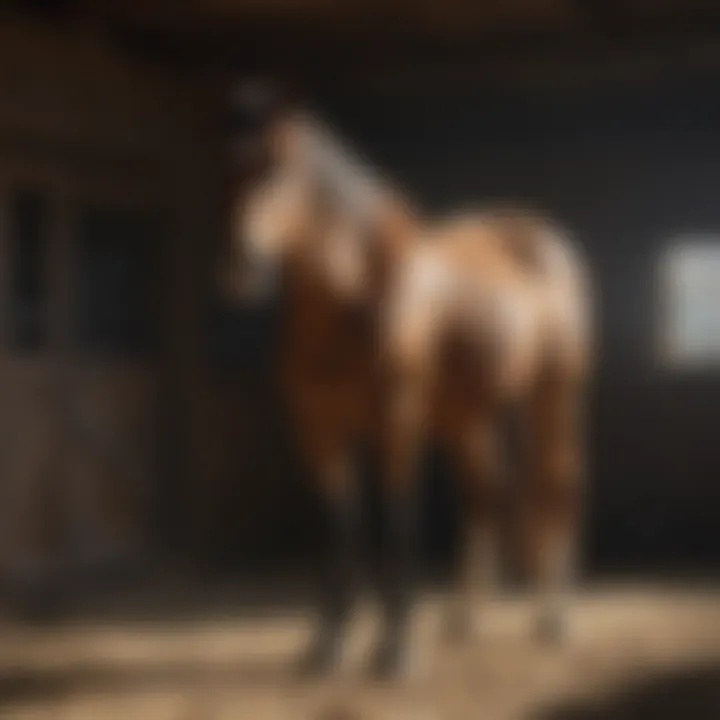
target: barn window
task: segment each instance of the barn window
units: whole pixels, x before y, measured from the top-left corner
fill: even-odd
[[[683,239],[668,249],[663,258],[661,283],[662,287],[662,354],[665,364],[676,367],[696,367],[720,364],[720,239],[694,238]]]
[[[133,355],[147,353],[156,348],[160,331],[159,299],[161,291],[159,259],[159,226],[146,214],[134,208],[97,205],[84,208],[80,213],[78,233],[78,255],[79,265],[76,306],[78,344],[88,352],[115,355]]]
[[[10,278],[10,335],[13,346],[19,350],[28,351],[38,350],[44,346],[47,340],[47,292],[46,261],[48,218],[46,198],[33,190],[21,189],[12,194],[10,200],[10,244],[9,248]]]

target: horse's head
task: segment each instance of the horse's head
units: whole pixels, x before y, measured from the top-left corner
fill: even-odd
[[[274,121],[252,149],[255,157],[262,156],[262,168],[256,168],[252,176],[237,193],[234,199],[231,217],[229,271],[226,276],[226,287],[233,295],[251,301],[267,296],[287,260],[304,240],[314,231],[312,195],[307,171],[301,155],[297,124],[290,119]]]
[[[265,168],[235,202],[232,232],[231,270],[235,295],[258,298],[268,292],[279,273],[292,258],[294,268],[301,267],[305,277],[339,300],[351,302],[364,299],[372,288],[376,250],[390,246],[390,242],[382,236],[391,226],[387,208],[399,208],[387,192],[362,168],[313,120],[300,114],[283,116],[270,125],[264,136]]]

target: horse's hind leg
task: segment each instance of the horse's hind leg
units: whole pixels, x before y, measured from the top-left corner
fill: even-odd
[[[540,605],[537,628],[541,639],[552,641],[562,639],[566,630],[566,611],[567,599],[574,573],[578,538],[582,465],[582,439],[580,409],[580,389],[577,383],[557,378],[543,382],[531,402],[529,416],[529,475],[524,493],[525,501],[524,525],[526,563],[532,579],[538,588]]]
[[[319,623],[307,652],[302,660],[301,671],[312,672],[330,670],[341,663],[343,634],[352,609],[360,525],[360,510],[353,458],[349,444],[321,442],[306,447],[318,487],[323,523],[324,557],[319,566],[320,574]]]
[[[497,578],[499,515],[502,478],[502,459],[496,429],[488,418],[470,426],[453,449],[460,478],[461,504],[461,541],[459,557],[458,582],[447,619],[447,630],[452,640],[476,636],[478,628],[476,621],[488,599],[495,587]]]

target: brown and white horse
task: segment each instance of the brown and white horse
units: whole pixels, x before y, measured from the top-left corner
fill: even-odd
[[[327,131],[306,116],[288,116],[273,124],[268,135],[271,151],[268,173],[237,205],[231,269],[238,273],[236,289],[256,295],[275,272],[281,274],[287,299],[282,367],[285,389],[302,450],[318,484],[332,538],[321,626],[309,654],[313,664],[327,666],[336,660],[352,599],[350,572],[358,528],[354,455],[360,442],[376,442],[384,460],[385,572],[381,586],[387,623],[376,657],[377,670],[393,672],[402,665],[409,627],[415,477],[418,454],[429,437],[441,442],[457,462],[467,511],[463,579],[468,590],[476,586],[471,576],[491,563],[499,489],[498,414],[514,404],[526,410],[528,430],[528,478],[525,486],[527,546],[531,570],[553,603],[567,576],[574,542],[582,449],[580,408],[590,355],[587,292],[581,268],[564,237],[546,219],[513,212],[462,218],[435,224],[420,224],[405,204],[355,162]],[[560,606],[547,604],[541,617],[544,629],[560,630]]]

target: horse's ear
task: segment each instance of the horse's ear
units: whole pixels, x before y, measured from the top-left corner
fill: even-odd
[[[295,115],[301,110],[300,93],[290,83],[267,79],[255,79],[239,83],[233,90],[230,96],[230,108],[236,124],[254,130],[262,130]]]
[[[234,152],[241,156],[237,158],[240,162],[247,157],[252,142],[258,147],[263,144],[268,128],[273,126],[280,115],[285,112],[283,94],[277,84],[268,80],[255,79],[243,82],[234,87],[228,99],[228,111],[229,133],[236,143]]]

